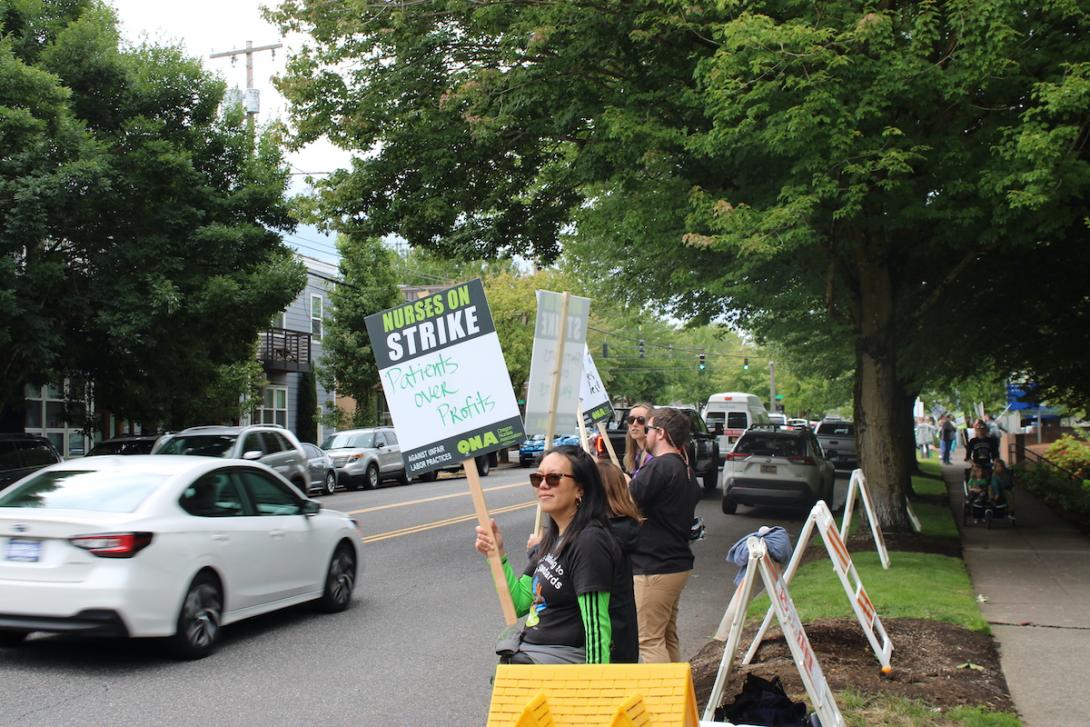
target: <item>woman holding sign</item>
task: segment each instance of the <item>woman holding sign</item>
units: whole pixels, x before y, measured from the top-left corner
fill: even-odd
[[[626,422],[627,426],[624,457],[623,462],[625,473],[633,477],[651,456],[647,449],[646,439],[647,435],[646,425],[653,408],[650,404],[638,403],[629,408]]]
[[[493,520],[491,534],[478,526],[475,548],[485,556],[494,548],[498,549],[516,612],[527,617],[518,647],[505,659],[512,663],[610,663],[612,626],[609,614],[610,594],[621,555],[610,530],[606,512],[606,497],[595,460],[578,446],[561,446],[547,452],[538,470],[529,476],[546,519],[542,539],[521,577],[517,577],[509,564],[504,550],[502,534]]]

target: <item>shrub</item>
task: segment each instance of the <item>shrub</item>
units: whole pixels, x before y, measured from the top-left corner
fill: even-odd
[[[1090,519],[1090,480],[1084,479],[1080,480],[1072,479],[1042,463],[1034,467],[1016,467],[1016,482],[1049,505],[1053,507],[1084,519]]]
[[[1073,434],[1063,435],[1049,446],[1045,454],[1046,458],[1082,479],[1090,478],[1090,439],[1087,435],[1080,432]]]

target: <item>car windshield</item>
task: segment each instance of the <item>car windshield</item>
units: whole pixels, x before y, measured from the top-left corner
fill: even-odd
[[[343,432],[330,435],[320,447],[325,450],[349,448],[369,448],[373,447],[374,437],[374,432]]]
[[[789,457],[805,455],[805,442],[799,437],[778,435],[771,433],[748,433],[740,439],[734,450],[737,453],[744,453],[765,456]]]
[[[179,434],[168,439],[156,454],[188,455],[218,457],[226,457],[237,439],[237,434],[197,434],[191,435]]]
[[[854,436],[854,427],[852,422],[838,421],[830,421],[820,423],[817,429],[817,434],[822,435],[829,435],[850,436]]]
[[[17,508],[62,509],[123,513],[132,512],[163,482],[161,477],[148,474],[121,474],[111,471],[54,470],[40,473],[19,485],[0,494],[0,507]]]

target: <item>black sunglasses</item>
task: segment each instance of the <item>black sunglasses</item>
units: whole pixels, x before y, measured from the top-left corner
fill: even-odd
[[[664,431],[662,427],[661,426],[653,425],[648,424],[647,426],[646,424],[646,429],[651,430],[653,430]]]
[[[647,420],[645,416],[627,416],[627,423],[631,424],[635,423],[641,425],[645,425]]]
[[[545,474],[534,472],[529,475],[531,486],[538,489],[544,481],[549,488],[555,488],[559,485],[562,478],[566,477],[576,479],[573,475],[561,473],[551,473]]]

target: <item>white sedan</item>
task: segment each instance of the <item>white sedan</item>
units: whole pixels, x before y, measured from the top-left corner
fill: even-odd
[[[345,514],[322,508],[266,466],[252,462],[199,457],[138,455],[85,458],[45,468],[0,492],[0,646],[16,646],[34,631],[129,637],[166,637],[173,652],[184,658],[200,658],[212,652],[222,626],[269,611],[312,600],[324,611],[335,612],[349,607],[359,571],[361,539],[356,523]]]

